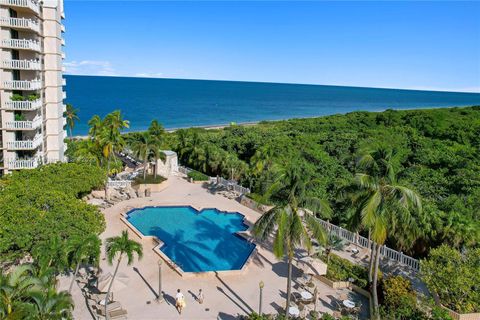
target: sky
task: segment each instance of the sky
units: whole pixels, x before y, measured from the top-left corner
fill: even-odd
[[[205,1],[91,1],[65,0],[66,74],[252,81],[296,83],[453,91],[480,92],[480,2],[392,2],[346,2],[232,1],[209,2]]]

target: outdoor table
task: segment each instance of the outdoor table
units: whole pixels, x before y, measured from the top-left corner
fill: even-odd
[[[355,303],[354,302],[347,299],[348,300],[343,300],[343,302],[342,302],[344,306],[350,309],[355,307]]]
[[[307,300],[308,300],[313,298],[313,296],[310,292],[304,291],[300,293],[300,294],[302,298],[302,299]]]
[[[293,316],[298,317],[300,315],[300,311],[297,307],[291,306],[293,307],[289,307],[289,314]]]

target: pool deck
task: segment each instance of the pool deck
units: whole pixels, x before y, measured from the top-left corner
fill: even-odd
[[[164,263],[162,267],[162,288],[166,302],[159,304],[155,302],[158,289],[158,266],[159,256],[153,249],[159,244],[150,237],[142,238],[130,229],[122,219],[123,215],[131,209],[149,206],[176,205],[190,205],[196,208],[216,208],[220,210],[239,212],[245,216],[245,223],[252,226],[261,215],[235,201],[213,193],[201,185],[189,183],[180,177],[171,177],[165,183],[169,185],[162,191],[154,193],[148,198],[140,198],[124,201],[104,210],[107,228],[100,236],[103,242],[106,238],[119,235],[122,230],[128,230],[131,238],[142,243],[144,251],[143,259],[137,260],[129,267],[123,260],[118,271],[129,277],[128,287],[114,293],[114,300],[119,301],[128,312],[128,319],[235,319],[238,314],[242,315],[254,311],[258,312],[259,302],[259,282],[263,281],[265,285],[263,292],[263,313],[273,313],[285,304],[287,263],[276,259],[271,251],[257,244],[257,250],[240,274],[234,272],[210,273],[196,277],[183,277]],[[339,291],[320,283],[318,289],[320,299],[316,310],[331,313],[335,310],[334,303]],[[72,293],[75,304],[74,315],[75,319],[93,319],[90,311],[78,285],[74,285]],[[182,315],[178,314],[174,306],[174,298],[177,289],[181,289],[185,296],[187,305]],[[113,272],[114,266],[108,265],[102,248],[100,267],[103,273]],[[200,288],[204,291],[205,299],[203,305],[196,302],[194,298]],[[58,288],[67,289],[71,277],[62,277]]]

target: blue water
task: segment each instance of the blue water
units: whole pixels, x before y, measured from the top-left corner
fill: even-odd
[[[74,134],[83,135],[88,131],[87,122],[95,114],[104,115],[116,109],[121,109],[131,124],[131,130],[136,131],[147,128],[151,120],[156,118],[167,128],[213,125],[256,121],[318,116],[362,110],[367,111],[380,111],[386,109],[404,109],[476,105],[480,105],[480,94],[387,89],[310,85],[220,81],[106,77],[67,76],[67,102],[79,109],[80,123],[74,128]]]
[[[160,250],[186,272],[220,271],[241,269],[253,250],[255,245],[233,233],[240,231],[244,231],[248,228],[243,222],[244,216],[238,213],[223,213],[215,209],[206,209],[200,212],[188,206],[181,206],[177,207],[148,207],[131,211],[126,219],[144,235],[155,236],[165,242]]]

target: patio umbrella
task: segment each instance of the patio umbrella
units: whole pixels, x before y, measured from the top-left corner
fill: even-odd
[[[122,273],[117,273],[111,289],[112,292],[119,291],[127,287],[129,279],[128,276]],[[113,278],[113,276],[110,272],[98,278],[98,283],[97,288],[102,292],[107,292],[109,286]]]
[[[325,275],[327,271],[327,265],[322,261],[321,260],[312,258],[312,257],[307,256],[302,258],[299,261],[299,266],[301,270],[303,270],[304,273],[314,275]]]

